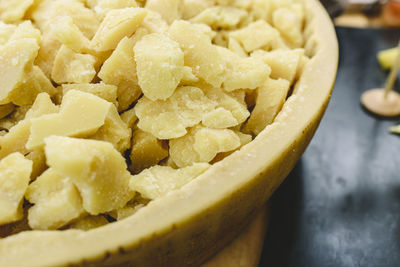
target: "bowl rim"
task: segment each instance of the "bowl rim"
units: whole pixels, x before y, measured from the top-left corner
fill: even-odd
[[[115,252],[122,248],[127,249],[140,246],[143,241],[169,233],[175,228],[186,224],[195,219],[197,215],[212,207],[230,196],[279,159],[281,153],[290,147],[293,140],[300,138],[311,121],[317,120],[329,100],[336,74],[338,62],[338,46],[335,32],[332,22],[319,1],[315,0],[304,0],[308,18],[312,23],[306,31],[308,38],[305,48],[307,53],[313,55],[296,85],[293,95],[286,102],[274,122],[263,130],[253,141],[211,167],[199,177],[179,190],[172,192],[166,196],[150,202],[145,209],[139,210],[135,215],[120,221],[95,229],[86,232],[79,230],[53,231],[29,231],[10,236],[0,240],[0,266],[53,266],[94,260],[103,256],[105,252]]]

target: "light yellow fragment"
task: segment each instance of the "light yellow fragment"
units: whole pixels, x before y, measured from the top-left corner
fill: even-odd
[[[209,162],[213,160],[218,153],[233,151],[241,145],[239,136],[234,131],[227,129],[213,129],[205,127],[197,127],[192,129],[188,134],[180,138],[170,140],[170,155],[173,161],[180,167],[190,166],[194,163],[201,162]]]
[[[154,101],[159,99],[164,100],[171,96],[180,82],[183,76],[184,54],[180,48],[179,44],[163,34],[154,33],[144,36],[141,40],[137,42],[134,48],[135,58],[137,69],[138,82],[145,96]]]
[[[4,23],[4,22],[0,20],[0,45],[3,45],[8,42],[8,41],[11,37],[15,31],[17,27],[16,25]]]
[[[76,90],[93,94],[109,102],[113,103],[116,107],[118,106],[117,97],[117,87],[114,85],[110,85],[102,83],[95,84],[87,83],[83,83],[81,84],[62,84],[63,95],[65,95],[68,91],[72,90]]]
[[[390,128],[390,131],[391,133],[400,134],[400,125],[396,125],[398,126],[394,126]]]
[[[35,205],[28,210],[28,221],[31,228],[37,230],[57,229],[69,223],[83,214],[82,201],[78,191],[68,177],[59,173],[52,168],[49,168],[31,184],[29,186],[25,196],[28,201]]]
[[[23,215],[22,207],[24,195],[29,183],[32,169],[32,162],[28,160],[21,154],[17,152],[9,155],[0,161],[0,225],[21,220]]]
[[[45,114],[49,114],[58,112],[58,107],[53,104],[50,97],[47,93],[40,93],[37,97],[34,103],[27,113],[21,118],[17,118],[18,123],[9,129],[9,132],[5,135],[0,137],[0,159],[4,157],[13,152],[19,152],[26,155],[29,151],[25,146],[28,140],[30,134],[31,120],[33,118],[35,118]]]
[[[32,23],[32,22],[28,20],[19,24],[15,29],[10,37],[9,41],[27,38],[31,38],[36,40],[38,44],[41,44],[41,39],[42,39],[40,30],[35,27]]]
[[[186,66],[191,67],[195,75],[210,84],[216,87],[220,87],[224,79],[225,66],[225,62],[223,58],[220,54],[216,46],[212,45],[210,38],[201,30],[197,27],[185,21],[174,21],[169,30],[170,37],[179,43],[185,54],[184,61]]]
[[[303,36],[302,29],[303,25],[302,22],[302,18],[298,16],[298,14],[292,10],[288,8],[280,8],[273,12],[273,23],[274,27],[278,29],[283,37],[291,43],[295,47],[301,47],[303,44]]]
[[[128,110],[121,114],[121,118],[123,122],[124,121],[128,127],[128,128],[132,129],[138,118],[137,117],[134,109],[133,108],[129,110]]]
[[[221,129],[229,128],[235,126],[239,124],[237,120],[232,114],[232,113],[224,108],[220,107],[204,115],[202,122],[205,126],[212,128]]]
[[[69,48],[79,53],[81,52],[89,46],[89,40],[74,23],[72,18],[68,16],[63,16],[55,19],[50,26],[52,31],[55,39]]]
[[[105,51],[115,49],[120,41],[124,37],[132,35],[140,25],[147,13],[146,9],[138,8],[125,8],[123,9],[118,9],[109,11],[99,27],[97,31],[90,44],[91,48],[97,51]]]
[[[245,10],[229,6],[215,6],[206,9],[196,16],[189,21],[195,23],[206,24],[214,28],[232,28],[237,26],[240,22],[247,14]]]
[[[251,57],[260,59],[271,67],[271,75],[270,73],[271,78],[276,79],[282,78],[287,80],[291,85],[296,77],[296,76],[302,58],[304,54],[304,49],[285,50],[279,49],[269,52],[267,52],[262,50],[258,50],[252,53]]]
[[[57,53],[55,58],[52,71],[51,76],[54,81],[59,84],[66,83],[88,83],[92,81],[96,73],[94,66],[96,62],[96,58],[94,56],[87,54],[82,54],[74,52],[73,50],[64,45],[63,44]]]
[[[33,61],[37,55],[39,48],[36,40],[31,38],[21,39],[9,42],[6,44],[0,47],[0,104],[6,104],[10,102],[8,98],[10,93],[14,90],[17,89],[20,84],[24,82],[26,70],[29,70],[32,66]]]
[[[134,39],[125,37],[121,41],[108,59],[104,63],[98,75],[106,84],[114,85],[118,87],[117,96],[118,96],[119,110],[125,110],[131,105],[133,101],[137,100],[141,94],[141,90],[138,84],[136,72],[136,64],[134,58],[133,48],[136,43]]]
[[[136,7],[138,6],[135,0],[101,0],[91,1],[89,0],[88,3],[91,2],[95,2],[90,5],[91,8],[96,12],[97,16],[100,20],[103,20],[107,13],[112,10],[117,9],[121,9],[131,7]]]
[[[257,135],[268,125],[272,123],[278,113],[281,109],[286,99],[290,86],[289,81],[282,79],[276,80],[270,79],[263,85],[265,86],[259,88],[255,107],[254,108],[248,121],[245,126],[244,131],[251,134]]]
[[[11,91],[9,95],[9,99],[15,104],[21,106],[27,105],[31,105],[35,100],[38,94],[43,93],[43,92],[48,94],[53,97],[57,92],[52,83],[49,79],[44,73],[39,66],[34,66],[29,70],[28,70],[26,74],[23,82],[14,89],[16,90]]]
[[[103,125],[112,104],[94,95],[76,90],[70,90],[63,98],[60,111],[59,113],[55,114],[44,115],[38,118],[32,119],[31,133],[28,141],[26,145],[27,149],[36,149],[43,146],[45,138],[52,135],[69,136],[74,136],[78,137],[87,136],[93,134]]]
[[[193,73],[192,69],[190,67],[186,66],[184,66],[183,69],[183,76],[181,80],[181,84],[184,85],[190,85],[199,81],[199,80]]]
[[[216,105],[216,103],[207,98],[200,88],[187,86],[178,88],[172,96],[165,101],[158,100],[156,101],[152,101],[145,97],[141,98],[136,105],[134,109],[139,120],[138,127],[143,130],[150,133],[159,139],[168,139],[181,137],[187,133],[186,128],[191,127],[197,124],[202,120],[203,114],[212,110]]]
[[[101,126],[95,134],[88,137],[88,138],[98,140],[106,141],[113,144],[115,149],[122,153],[131,147],[131,140],[132,132],[128,125],[123,121],[118,113],[116,106],[111,106],[108,114],[106,118],[103,126]]]
[[[255,89],[263,85],[266,80],[271,72],[271,68],[261,60],[257,58],[246,57],[242,57],[234,53],[228,49],[223,47],[219,47],[218,49],[223,56],[227,63],[227,70],[225,75],[225,79],[223,83],[223,87],[227,92],[233,91],[239,89]]]
[[[0,3],[0,20],[1,20],[8,23],[13,23],[22,20],[26,12],[32,4],[33,4],[34,0],[1,0]]]
[[[155,166],[149,169],[144,170],[139,174],[132,177],[130,183],[130,188],[140,193],[143,197],[151,199],[155,199],[166,195],[172,191],[179,189],[188,183],[196,178],[203,173],[208,169],[210,165],[206,163],[199,163],[189,167],[178,169],[174,169],[170,167],[166,166]]]
[[[209,87],[205,89],[205,93],[208,98],[217,103],[217,107],[221,107],[231,112],[233,116],[237,121],[237,125],[242,123],[250,116],[250,112],[248,111],[247,106],[245,100],[245,92],[242,90],[238,90],[231,92],[226,92],[222,89]]]
[[[199,14],[206,9],[213,6],[215,1],[211,0],[184,0],[183,3],[182,19],[187,20],[192,18]]]
[[[145,8],[156,12],[160,14],[165,21],[169,24],[170,24],[174,21],[180,19],[182,15],[182,10],[183,0],[167,0],[169,1],[161,0],[147,0],[146,3]]]
[[[238,40],[243,46],[246,51],[250,52],[268,45],[274,40],[280,36],[279,32],[269,24],[263,20],[259,20],[249,24],[249,25],[241,29],[230,32],[230,36]]]
[[[70,138],[69,137],[51,136],[46,139],[45,153],[48,165],[59,173],[68,177],[78,189],[81,195],[84,209],[92,215],[96,215],[123,207],[129,200],[133,198],[134,194],[129,187],[130,174],[127,170],[127,165],[124,158],[110,143],[101,141]]]
[[[86,7],[82,1],[72,0],[40,0],[32,12],[31,16],[35,24],[43,31],[44,31],[47,26],[53,22],[55,18],[64,16],[68,16],[72,18],[74,23],[82,32],[90,40],[94,35],[99,26],[99,21],[94,11]]]

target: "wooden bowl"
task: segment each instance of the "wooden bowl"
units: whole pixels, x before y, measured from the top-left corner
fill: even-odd
[[[147,207],[140,210],[134,215],[124,220],[85,232],[78,230],[56,231],[34,231],[24,232],[0,240],[0,266],[55,266],[74,265],[115,266],[129,264],[129,266],[189,266],[199,264],[235,237],[251,216],[264,204],[293,168],[313,136],[328,104],[336,75],[338,59],[338,46],[334,28],[330,19],[318,0],[305,0],[307,17],[306,28],[306,53],[312,57],[296,86],[274,123],[265,128],[253,141],[222,161],[215,164],[198,178],[181,189],[149,203]]]

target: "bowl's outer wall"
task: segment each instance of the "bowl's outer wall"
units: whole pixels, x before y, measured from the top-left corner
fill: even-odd
[[[338,53],[336,35],[330,19],[317,0],[306,0],[310,27],[306,31],[307,38],[306,47],[307,52],[314,55],[296,86],[294,95],[290,97],[274,123],[266,128],[255,140],[223,161],[216,164],[200,177],[180,190],[172,193],[166,197],[152,202],[147,207],[128,219],[86,232],[74,230],[66,231],[33,231],[23,233],[0,240],[0,266],[63,266],[67,265],[102,266],[138,266],[194,266],[202,262],[235,237],[251,217],[268,199],[288,174],[301,156],[315,132],[328,104],[337,69]]]

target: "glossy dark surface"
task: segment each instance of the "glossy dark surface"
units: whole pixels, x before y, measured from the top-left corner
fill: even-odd
[[[369,115],[359,105],[360,95],[369,88],[383,87],[387,73],[381,70],[375,56],[377,51],[395,46],[400,36],[400,30],[369,30],[342,28],[337,28],[340,47],[340,62],[337,80],[330,104],[323,120],[315,136],[304,155],[288,178],[272,198],[271,222],[266,239],[260,266],[275,266],[279,267],[292,266],[300,267],[359,266],[400,266],[400,137],[389,133],[388,128],[400,120],[383,120]],[[400,90],[400,86],[397,82],[395,90]]]

